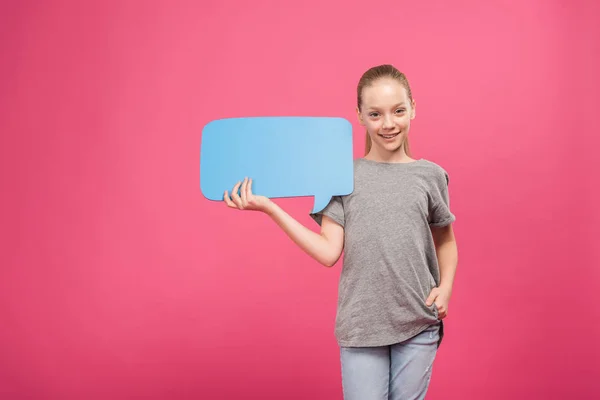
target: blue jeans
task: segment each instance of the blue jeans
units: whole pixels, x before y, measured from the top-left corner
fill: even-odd
[[[437,352],[440,336],[440,323],[429,327],[419,334],[403,342],[388,346],[374,347],[341,347],[342,386],[345,400],[409,400],[424,399],[428,388],[432,372],[433,363]]]

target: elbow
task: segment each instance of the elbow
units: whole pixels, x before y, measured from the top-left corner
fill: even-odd
[[[333,267],[339,260],[343,252],[343,238],[339,244],[337,240],[329,240],[328,237],[323,234],[321,234],[324,243],[322,247],[320,247],[318,260],[320,263],[322,265],[329,268]]]
[[[340,255],[334,255],[336,256],[327,257],[321,260],[320,261],[321,264],[326,267],[329,268],[333,267],[336,264],[340,257]]]

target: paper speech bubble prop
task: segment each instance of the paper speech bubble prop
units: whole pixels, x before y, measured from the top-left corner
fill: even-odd
[[[253,179],[253,193],[271,198],[314,196],[315,200],[312,212],[320,211],[327,206],[332,196],[352,194],[354,183],[352,141],[352,125],[347,119],[331,117],[251,117],[249,118],[231,118],[212,121],[205,126],[202,133],[200,163],[200,184],[202,194],[209,200],[222,201],[226,190],[231,191],[236,182],[248,177]]]

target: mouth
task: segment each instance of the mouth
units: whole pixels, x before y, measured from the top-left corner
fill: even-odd
[[[385,139],[389,140],[393,139],[397,136],[398,136],[400,132],[397,132],[397,133],[386,135],[382,134],[378,134],[379,136],[384,138]]]

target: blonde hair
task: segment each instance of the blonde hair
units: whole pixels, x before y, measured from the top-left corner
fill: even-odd
[[[370,86],[380,79],[385,78],[389,78],[397,80],[402,85],[405,87],[408,97],[411,103],[413,102],[412,94],[409,83],[405,75],[393,66],[388,64],[373,67],[366,71],[362,76],[359,81],[357,89],[357,104],[360,111],[362,104],[362,93],[365,88]],[[366,135],[365,156],[369,153],[372,145],[370,136],[367,131]],[[404,143],[404,149],[407,155],[411,157],[408,137],[406,137]]]

